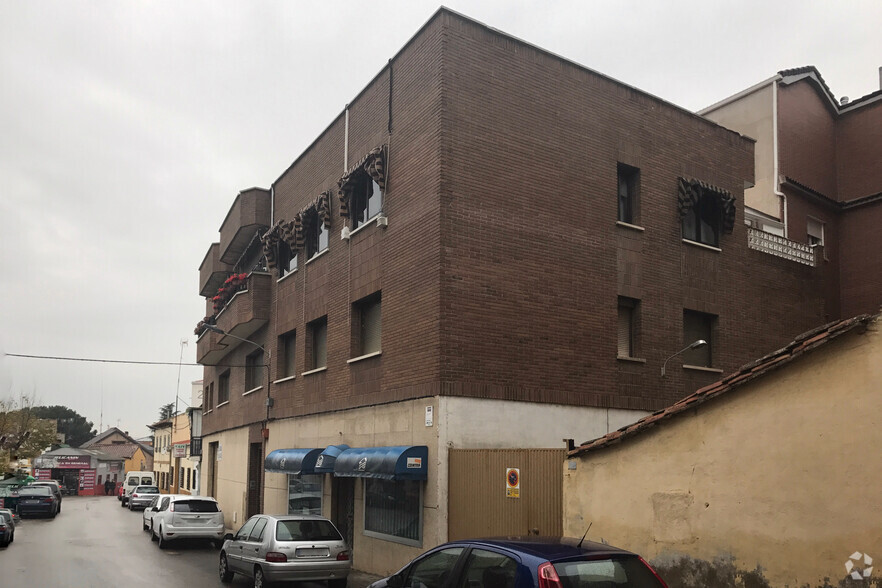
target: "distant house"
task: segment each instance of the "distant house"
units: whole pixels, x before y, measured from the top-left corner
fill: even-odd
[[[878,466],[878,449],[882,444],[882,340],[880,316],[861,315],[806,332],[788,345],[650,416],[571,450],[564,466],[564,534],[580,537],[590,525],[589,539],[602,539],[650,557],[673,587],[724,585],[719,578],[753,575],[760,586],[830,586],[823,578],[839,579],[856,572],[865,580],[873,557],[882,554],[882,475]]]
[[[147,444],[139,442],[120,429],[112,427],[82,444],[81,448],[99,450],[108,455],[124,460],[123,472],[119,472],[119,476],[126,471],[153,471],[153,449]]]

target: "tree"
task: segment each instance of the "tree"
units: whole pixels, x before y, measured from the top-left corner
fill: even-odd
[[[10,399],[0,400],[0,472],[8,471],[10,460],[36,457],[51,446],[57,438],[55,424],[50,420],[42,419],[32,405],[32,399],[24,397],[18,402]]]
[[[160,408],[159,419],[160,421],[168,419],[173,416],[174,407],[174,403],[169,403],[161,406]]]
[[[67,407],[55,405],[47,407],[43,406],[34,407],[33,410],[39,418],[48,419],[55,419],[57,422],[57,431],[65,435],[65,442],[72,447],[78,447],[98,434],[93,428],[93,423],[75,411]]]

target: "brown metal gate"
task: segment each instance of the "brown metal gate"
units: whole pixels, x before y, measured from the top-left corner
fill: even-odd
[[[449,499],[448,540],[507,535],[523,535],[560,536],[562,532],[562,488],[563,466],[566,453],[564,449],[449,449]],[[506,473],[509,468],[517,468],[519,472],[519,498],[506,496]]]

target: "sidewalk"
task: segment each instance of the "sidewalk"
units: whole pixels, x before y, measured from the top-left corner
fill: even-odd
[[[357,570],[351,570],[348,577],[347,588],[365,588],[374,581],[381,579],[381,577]]]

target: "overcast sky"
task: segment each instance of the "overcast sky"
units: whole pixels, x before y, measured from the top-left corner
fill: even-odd
[[[178,363],[195,363],[194,326],[204,314],[204,301],[199,295],[198,267],[239,190],[254,186],[268,187],[435,12],[440,4],[422,1],[294,2],[239,1],[99,2],[0,0],[0,352],[16,354]],[[478,21],[693,111],[700,109],[789,68],[816,65],[837,98],[846,95],[854,99],[879,89],[879,68],[882,64],[882,2],[777,1],[617,1],[450,0],[444,5]],[[201,378],[201,368],[171,366],[145,366],[29,359],[0,356],[0,398],[33,395],[39,404],[66,404],[98,425],[119,426],[137,437],[146,435],[162,404],[175,400],[176,389],[188,403],[191,381]]]

